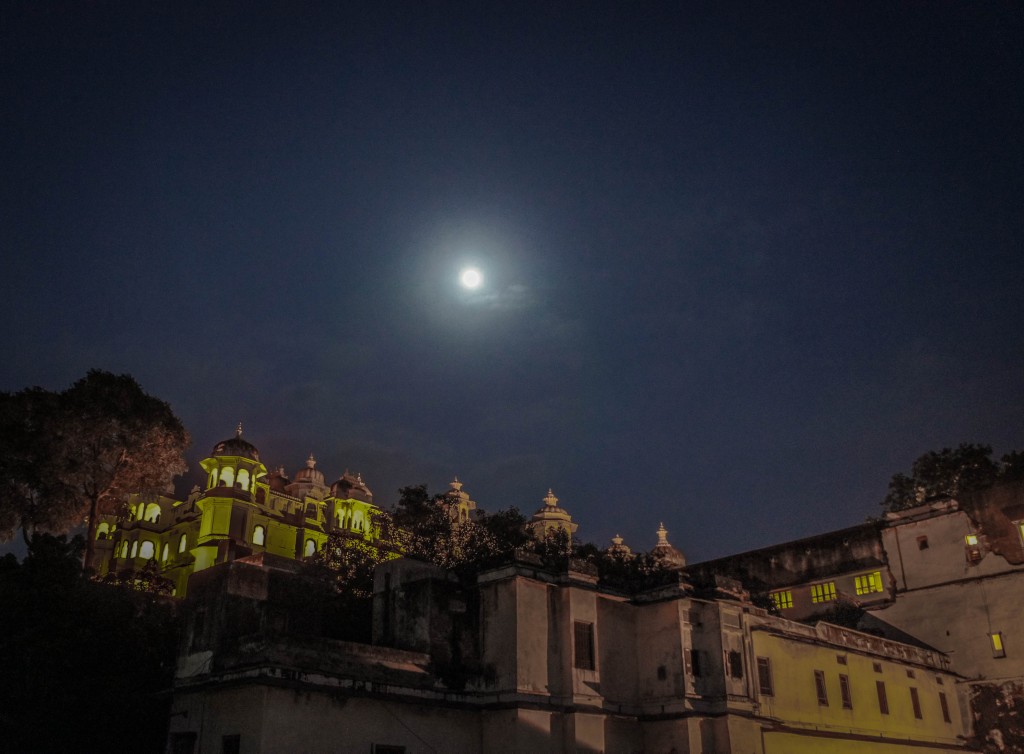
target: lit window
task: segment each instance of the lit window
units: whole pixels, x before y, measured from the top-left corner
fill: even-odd
[[[793,606],[792,591],[785,591],[773,592],[769,595],[775,604],[776,608],[780,609],[792,608]]]
[[[149,522],[156,523],[158,522],[161,514],[160,506],[154,503],[151,503],[145,507],[145,520]]]
[[[154,542],[147,540],[142,542],[138,555],[144,559],[152,559],[155,553]]]
[[[162,549],[162,553],[161,560],[165,562],[168,560],[169,554],[169,544],[165,543]]]
[[[841,697],[842,707],[845,709],[852,709],[852,696],[848,676],[844,674],[840,674],[839,677]]]
[[[814,671],[815,684],[818,704],[824,706],[828,706],[827,688],[826,687],[824,672],[819,670]]]
[[[993,657],[998,658],[1006,657],[1005,647],[1003,641],[1003,637],[1001,632],[998,632],[990,634],[991,645]]]
[[[834,581],[827,583],[812,585],[811,588],[812,603],[820,603],[836,600],[836,593]]]
[[[130,555],[133,559],[137,556],[138,552],[138,540],[132,542]]]
[[[951,723],[950,713],[947,698],[944,692],[938,692],[939,699],[943,720],[947,723]]]
[[[261,525],[258,525],[254,527],[252,538],[252,542],[254,545],[263,546],[265,543],[265,527]]]
[[[305,543],[304,556],[308,557],[314,555],[316,551],[316,545],[314,539],[307,539]]]
[[[594,634],[594,627],[593,623],[574,621],[574,667],[586,670],[595,670]]]
[[[883,591],[880,571],[855,577],[855,587],[857,595],[863,595]]]
[[[885,685],[883,681],[876,681],[876,687],[880,713],[887,715],[889,714],[889,709]]]
[[[978,537],[973,534],[969,534],[965,536],[965,540],[967,545],[972,547],[978,545]]]
[[[187,548],[187,538],[185,534],[182,534],[179,541],[178,549],[178,553],[184,553]]]
[[[914,687],[909,688],[914,716],[917,719],[923,719],[921,706],[918,691],[918,689]]]
[[[233,487],[234,483],[234,469],[231,467],[224,467],[220,473],[220,486],[225,487]]]
[[[238,472],[236,482],[236,486],[244,490],[249,490],[249,472],[245,469],[240,469]]]
[[[106,539],[109,532],[109,524],[106,522],[102,522],[97,526],[96,540]]]
[[[122,543],[120,558],[127,558],[129,551],[129,544],[127,540]]]
[[[771,668],[770,659],[765,657],[758,657],[757,661],[758,684],[760,694],[768,696],[773,696],[773,682]]]

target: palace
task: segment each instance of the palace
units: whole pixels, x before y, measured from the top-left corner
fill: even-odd
[[[328,535],[337,529],[365,539],[373,539],[372,514],[376,509],[372,494],[360,475],[347,472],[328,486],[312,455],[291,480],[280,467],[268,473],[255,446],[242,438],[241,425],[233,437],[218,443],[200,465],[207,474],[205,489],[195,488],[183,502],[166,496],[132,496],[126,516],[105,516],[98,525],[96,547],[92,567],[100,574],[138,571],[155,565],[160,575],[172,582],[175,596],[185,596],[190,575],[209,567],[261,552],[294,560],[310,556],[323,547]]]
[[[414,559],[398,558],[378,567],[374,581],[370,643],[338,640],[330,622],[339,619],[313,592],[298,562],[318,552],[335,530],[373,542],[373,497],[360,475],[347,472],[329,487],[312,457],[290,480],[280,468],[269,473],[240,429],[201,462],[207,482],[181,502],[167,497],[133,497],[127,517],[100,522],[94,567],[102,574],[155,570],[174,584],[186,623],[173,693],[168,750],[174,754],[293,751],[410,754],[417,752],[689,752],[693,754],[914,753],[982,751],[986,741],[1001,752],[1024,751],[1024,653],[1020,653],[1020,606],[1024,598],[1024,484],[1011,484],[956,499],[935,501],[861,525],[704,563],[689,564],[661,524],[651,553],[669,568],[657,580],[629,585],[601,581],[590,563],[572,560],[560,567],[523,552],[466,580]],[[576,532],[579,525],[551,490],[525,526],[534,537]],[[453,522],[477,521],[482,513],[456,478],[446,496]],[[636,557],[617,535],[606,552],[623,560]]]

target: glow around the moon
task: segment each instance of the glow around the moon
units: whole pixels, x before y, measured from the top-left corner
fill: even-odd
[[[460,274],[460,282],[463,287],[469,289],[475,289],[479,287],[483,280],[482,274],[476,268],[466,268]]]

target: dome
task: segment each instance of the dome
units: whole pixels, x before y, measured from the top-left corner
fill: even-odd
[[[372,503],[372,493],[366,485],[360,474],[351,474],[347,469],[342,476],[331,485],[331,496],[342,499],[354,499],[369,503]]]
[[[250,443],[242,439],[242,427],[240,422],[234,437],[220,442],[216,444],[210,454],[211,457],[217,457],[226,456],[247,458],[256,461],[260,461],[258,449]]]
[[[295,483],[309,483],[315,485],[324,485],[324,474],[315,468],[316,462],[313,454],[310,454],[305,467],[296,472],[293,481]]]

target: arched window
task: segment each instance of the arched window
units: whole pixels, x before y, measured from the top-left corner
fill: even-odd
[[[178,548],[178,553],[185,553],[187,546],[187,538],[185,534],[182,534],[179,541]]]
[[[239,469],[237,476],[237,486],[244,490],[249,490],[249,482],[250,476],[248,470],[244,469]]]
[[[252,544],[262,546],[265,544],[265,527],[261,525],[258,525],[254,527],[252,538]]]
[[[305,543],[304,554],[305,557],[309,557],[315,554],[316,550],[316,545],[314,539],[307,539]]]
[[[132,542],[131,546],[130,557],[134,559],[138,553],[138,540]]]
[[[121,549],[120,558],[127,558],[129,550],[129,544],[127,540],[122,542]]]
[[[97,530],[96,539],[98,540],[102,539],[106,539],[109,533],[109,524],[106,522],[102,522],[97,526]]]
[[[135,517],[140,521],[144,519],[145,509],[146,507],[144,503],[140,502],[135,510]]]
[[[165,543],[163,547],[161,559],[164,563],[168,560],[169,554],[169,544]]]
[[[232,487],[234,482],[234,469],[231,467],[223,467],[220,472],[220,485],[226,487]]]
[[[155,552],[154,543],[149,540],[144,540],[142,543],[138,554],[140,558],[147,559],[153,559]]]
[[[161,514],[161,510],[159,505],[155,503],[150,503],[145,508],[145,520],[150,522],[157,523],[159,520]]]

